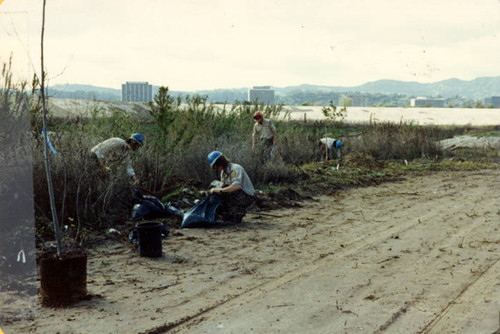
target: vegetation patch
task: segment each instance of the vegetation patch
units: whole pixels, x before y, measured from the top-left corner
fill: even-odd
[[[147,113],[131,111],[127,113],[114,110],[87,110],[84,117],[54,117],[49,109],[48,129],[51,133],[50,138],[58,154],[50,154],[53,182],[58,218],[66,241],[82,245],[107,237],[110,229],[124,230],[130,227],[129,219],[134,202],[132,185],[124,170],[117,168],[104,177],[98,173],[89,153],[93,146],[110,137],[128,138],[132,133],[143,133],[146,139],[145,145],[134,154],[133,165],[143,187],[164,201],[180,203],[180,207],[187,208],[197,199],[201,199],[209,185],[217,176],[207,163],[207,154],[214,150],[222,151],[231,161],[241,164],[250,176],[257,190],[257,210],[299,205],[300,201],[321,194],[330,194],[347,188],[372,185],[439,170],[471,170],[497,167],[500,160],[498,152],[479,149],[446,151],[440,148],[437,142],[465,132],[498,136],[498,128],[473,128],[421,126],[410,123],[371,122],[367,124],[347,124],[342,121],[346,106],[339,109],[332,103],[323,109],[327,120],[313,122],[288,120],[281,105],[235,103],[228,109],[215,106],[207,102],[207,97],[199,96],[171,97],[167,87],[161,87]],[[10,84],[3,87],[0,104],[5,115],[14,114],[21,104],[29,105],[29,114],[25,115],[31,124],[33,191],[35,206],[37,240],[40,245],[47,245],[53,236],[50,205],[47,199],[47,185],[44,164],[44,143],[41,135],[41,106],[38,96],[38,81],[34,79],[31,93],[25,91],[26,85],[17,88],[3,79]],[[262,164],[251,147],[252,116],[257,110],[273,120],[278,130],[278,144],[275,151],[275,158]],[[318,147],[318,140],[326,135],[344,142],[341,160],[323,161],[324,153]],[[179,223],[172,219],[172,227]],[[4,70],[4,77],[10,75]]]

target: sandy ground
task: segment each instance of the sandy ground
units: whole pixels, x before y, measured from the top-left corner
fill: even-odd
[[[421,125],[454,125],[458,126],[469,125],[477,126],[494,125],[500,124],[500,109],[474,108],[428,108],[380,107],[347,107],[346,117],[343,121],[355,123],[380,122],[410,122]],[[290,111],[290,118],[295,119],[319,120],[324,119],[322,111],[322,107],[296,107],[288,106],[283,109]]]
[[[500,328],[500,169],[471,172],[440,172],[424,177],[414,177],[373,187],[361,188],[340,192],[334,197],[323,196],[304,202],[298,207],[247,215],[241,225],[224,225],[209,229],[172,229],[169,237],[163,241],[163,257],[156,259],[140,257],[131,244],[117,242],[91,251],[88,263],[88,291],[94,297],[66,309],[31,307],[36,316],[30,318],[14,317],[0,325],[6,333],[248,333],[493,333]],[[15,305],[20,309],[30,305]]]
[[[59,117],[73,117],[78,116],[82,117],[97,116],[111,116],[113,112],[119,111],[120,112],[129,113],[142,112],[147,113],[149,107],[147,103],[114,101],[99,101],[76,99],[48,99],[48,108],[51,115]]]
[[[428,108],[380,107],[347,107],[347,112],[344,121],[355,123],[380,122],[411,122],[421,125],[468,125],[479,126],[500,124],[500,109],[476,108]],[[75,100],[69,99],[49,99],[49,105],[50,111],[53,115],[63,117],[79,115],[80,116],[88,116],[92,114],[101,115],[109,115],[114,111],[120,111],[125,113],[142,112],[147,114],[149,107],[147,103],[108,101]],[[321,106],[284,106],[282,115],[288,119],[303,120],[325,120]],[[215,105],[216,109],[222,110],[224,105]],[[231,110],[231,106],[226,104],[226,110]]]

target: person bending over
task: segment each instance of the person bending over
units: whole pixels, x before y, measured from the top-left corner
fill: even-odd
[[[336,153],[337,159],[341,160],[341,149],[343,145],[341,141],[333,138],[327,137],[323,137],[325,138],[321,138],[318,144],[319,149],[322,157],[326,157],[327,160],[333,159],[333,152],[335,149]]]
[[[98,144],[91,149],[91,153],[93,157],[97,162],[99,166],[103,169],[105,174],[110,169],[108,165],[114,165],[118,163],[125,163],[127,173],[131,178],[135,185],[139,185],[139,181],[132,166],[130,152],[135,151],[144,144],[144,136],[139,133],[133,133],[129,139],[115,138],[117,137],[110,138]]]

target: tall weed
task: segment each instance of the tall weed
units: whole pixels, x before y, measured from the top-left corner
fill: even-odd
[[[407,123],[373,122],[366,126],[358,136],[350,137],[346,141],[345,150],[366,153],[379,160],[404,159],[409,160],[424,158],[429,160],[441,156],[441,151],[435,142],[444,136],[443,130],[436,126],[419,126],[412,123]]]

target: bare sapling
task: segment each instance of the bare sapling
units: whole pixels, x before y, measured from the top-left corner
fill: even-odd
[[[40,86],[42,103],[43,117],[43,126],[44,148],[45,165],[49,196],[53,223],[57,245],[57,255],[60,257],[62,253],[62,249],[61,236],[57,214],[54,195],[50,166],[49,151],[47,124],[47,116],[45,92],[45,81],[44,58],[44,38],[45,16],[46,0],[44,0],[43,3],[42,19],[41,38],[41,77]]]

